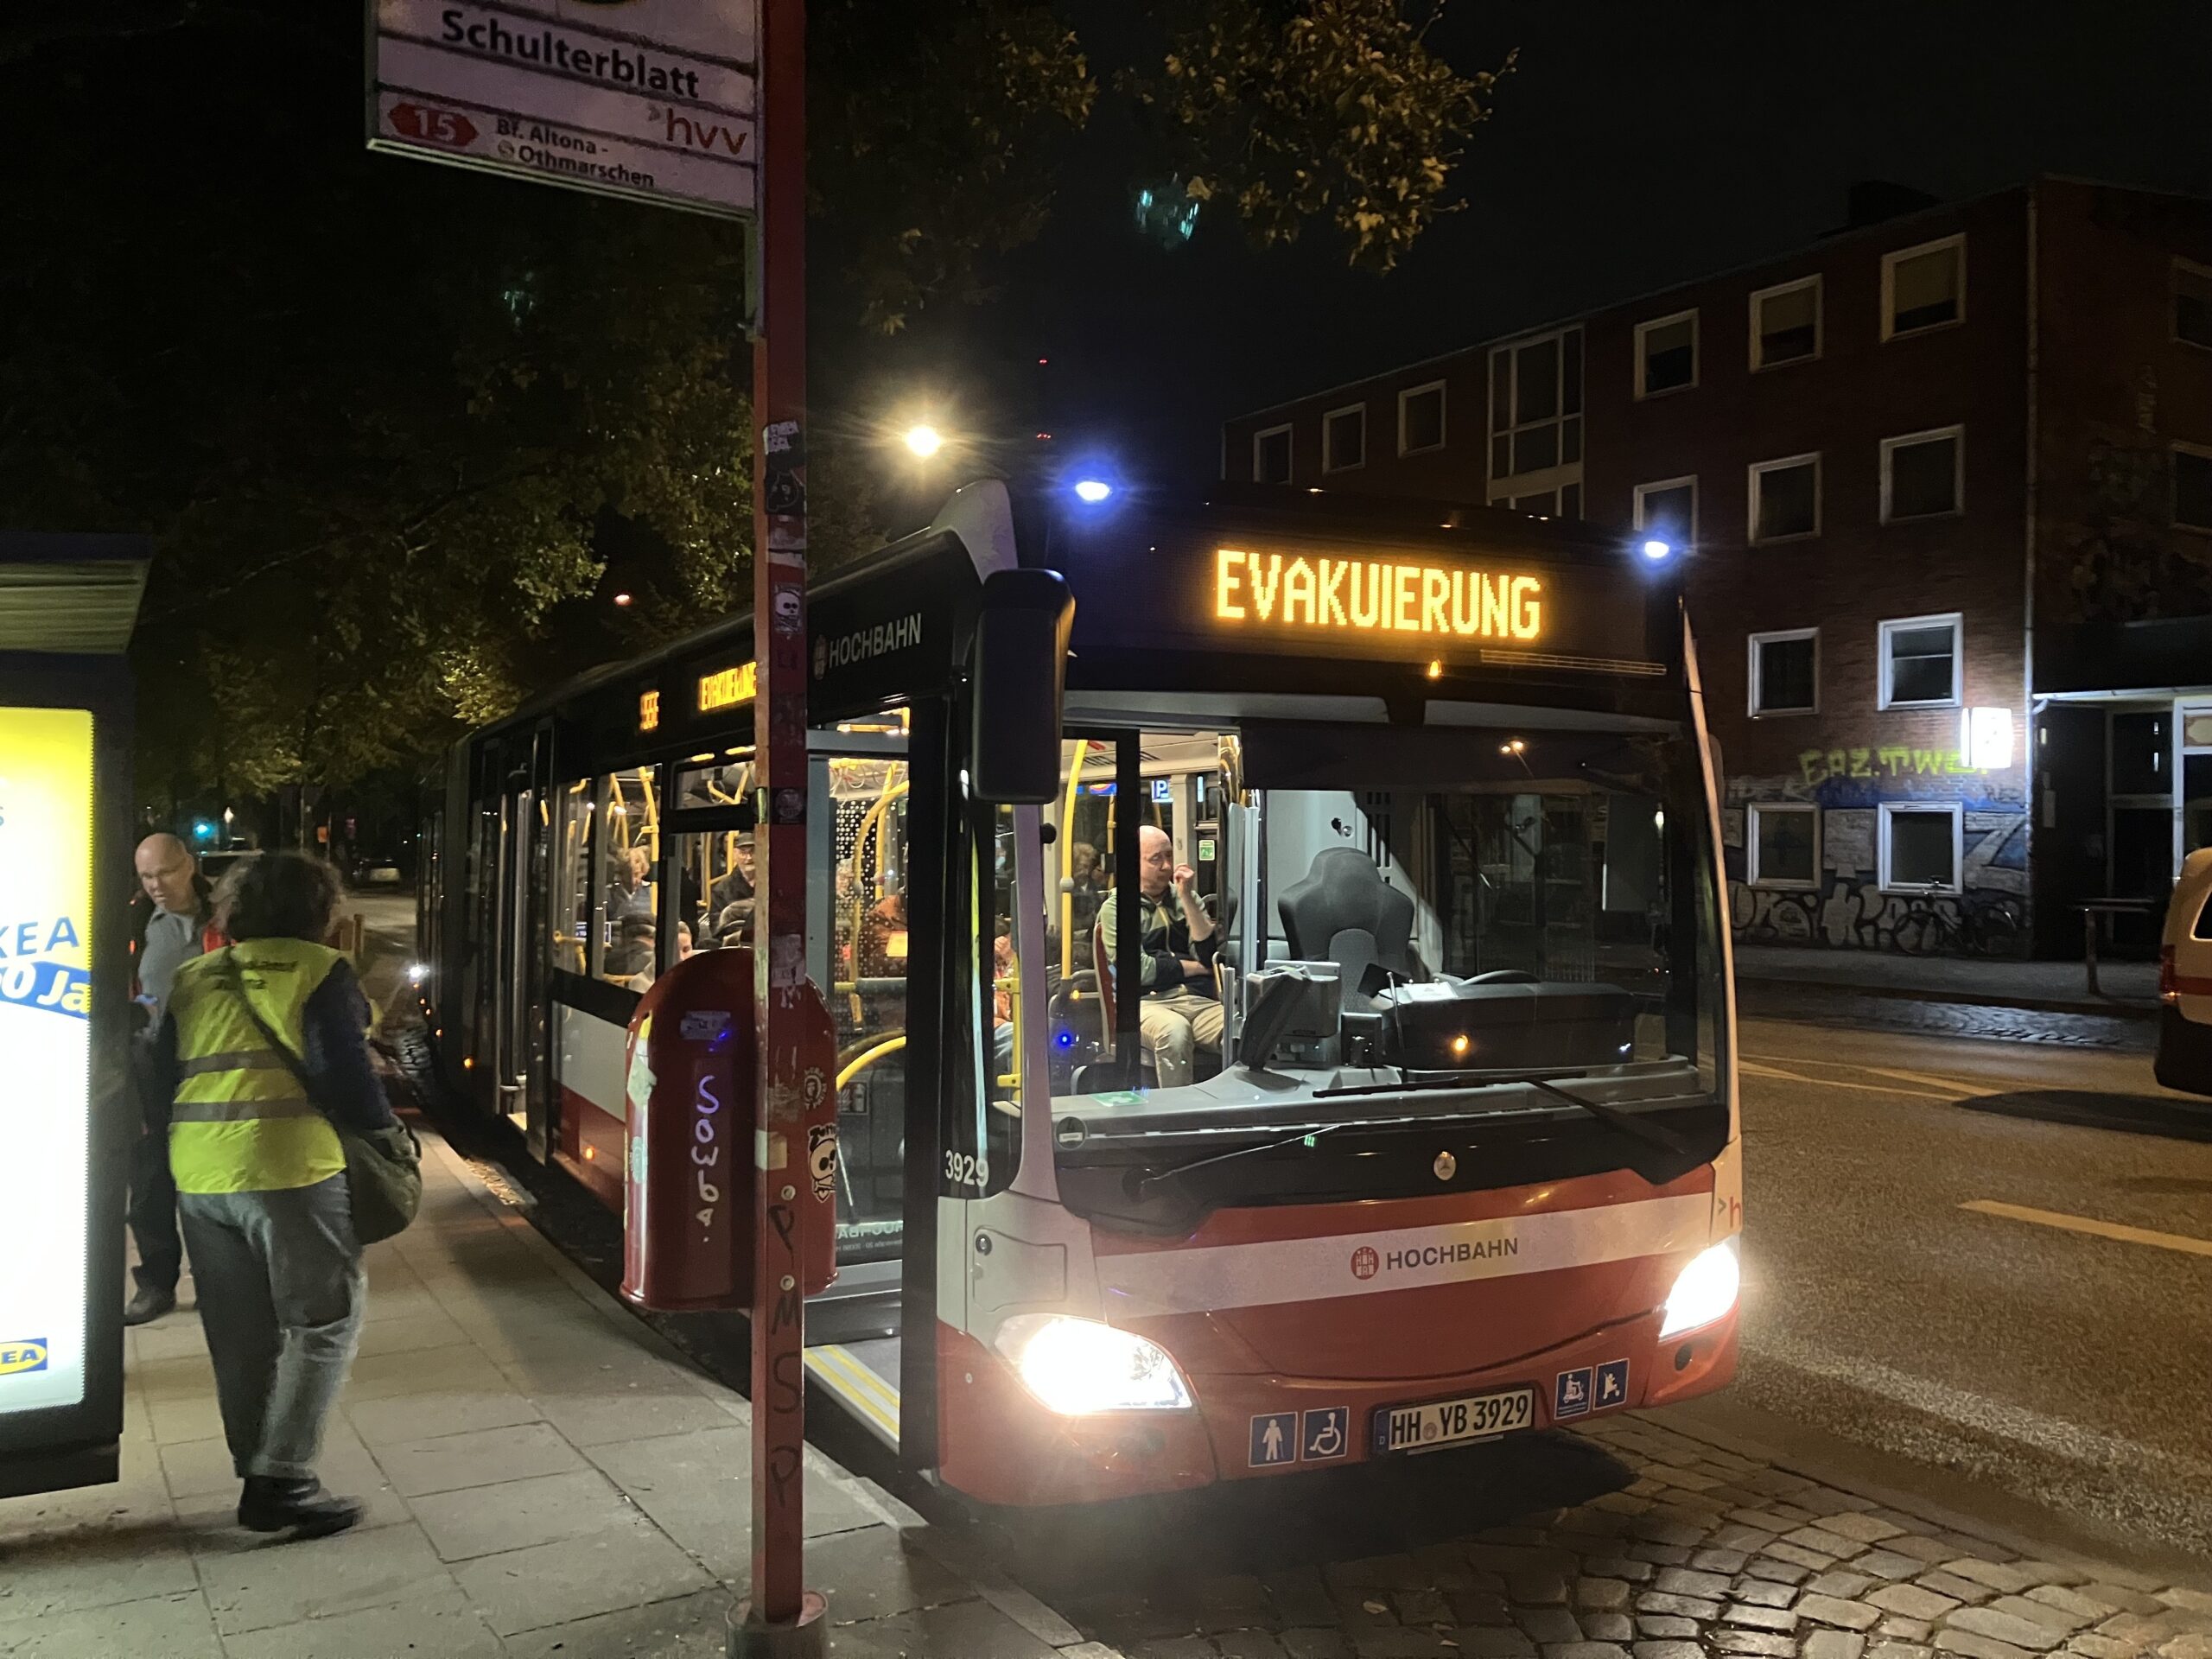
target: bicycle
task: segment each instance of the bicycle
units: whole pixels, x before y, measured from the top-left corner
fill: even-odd
[[[2023,924],[2010,898],[1978,902],[1931,881],[1913,889],[1905,913],[1891,929],[1892,944],[1903,953],[1917,956],[1947,954],[2001,957],[2017,955]],[[1951,906],[1937,904],[1939,898],[1956,900]]]

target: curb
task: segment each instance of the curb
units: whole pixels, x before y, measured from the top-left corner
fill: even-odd
[[[1757,988],[1771,988],[1785,993],[1863,996],[1925,1005],[1983,1007],[2147,1022],[2156,1021],[2159,1012],[2158,1004],[2111,1001],[2094,1001],[1931,991],[1895,986],[1820,980],[1806,980],[1744,975],[1739,969],[1737,978],[1739,995]]]

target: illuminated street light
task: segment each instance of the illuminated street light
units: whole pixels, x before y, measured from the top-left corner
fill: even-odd
[[[1651,537],[1643,542],[1640,550],[1643,557],[1651,562],[1657,563],[1665,560],[1674,550],[1670,543],[1662,538]]]
[[[626,607],[632,604],[632,595],[626,592],[619,592],[613,595],[613,603],[619,607]]]
[[[918,423],[909,428],[904,435],[904,441],[910,452],[918,458],[928,459],[937,454],[943,447],[944,440],[941,433],[934,427],[926,423]]]
[[[1094,505],[1106,500],[1113,493],[1110,484],[1097,479],[1084,479],[1074,484],[1073,492],[1081,501]]]

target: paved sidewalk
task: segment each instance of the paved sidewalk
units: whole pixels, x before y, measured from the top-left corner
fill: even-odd
[[[747,1574],[749,1430],[745,1401],[697,1373],[563,1259],[427,1130],[423,1215],[406,1234],[367,1253],[372,1288],[362,1351],[329,1433],[321,1471],[329,1486],[370,1502],[361,1529],[308,1543],[264,1539],[234,1527],[236,1492],[188,1278],[183,1311],[127,1333],[128,1400],[120,1484],[0,1503],[0,1655],[14,1659],[353,1659],[721,1655],[725,1611]],[[994,1659],[1116,1659],[1009,1585],[948,1566],[956,1547],[880,1490],[809,1451],[809,1583],[830,1595],[833,1652],[859,1659],[903,1655]]]
[[[2139,1017],[2156,1013],[2158,969],[2155,962],[2100,961],[2101,996],[2088,995],[2083,964],[2078,961],[2011,961],[1904,956],[1893,952],[1738,943],[1733,954],[1739,982],[1776,982],[1802,988],[1833,988],[1872,995],[2073,1014]]]

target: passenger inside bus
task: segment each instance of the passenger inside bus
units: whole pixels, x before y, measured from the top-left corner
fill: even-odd
[[[604,977],[626,984],[639,974],[651,971],[657,952],[658,926],[650,913],[624,915],[616,924],[616,938],[605,955]]]
[[[1139,828],[1138,894],[1141,930],[1140,1027],[1161,1088],[1180,1087],[1195,1080],[1197,1050],[1209,1050],[1217,1063],[1222,1049],[1224,1012],[1214,986],[1214,963],[1218,946],[1215,922],[1197,896],[1193,868],[1175,864],[1172,840],[1165,831],[1148,823]],[[1108,958],[1098,966],[1111,982],[1121,887],[1108,893],[1098,912],[1096,927]]]
[[[658,976],[658,957],[652,948],[652,931],[648,929],[645,965],[626,982],[629,989],[642,992],[650,987]],[[694,952],[693,933],[688,925],[680,922],[677,925],[676,957],[678,961],[688,958]]]
[[[608,885],[606,914],[610,920],[618,922],[628,917],[652,917],[655,903],[651,882],[647,881],[651,860],[645,847],[632,846],[625,849],[615,880]]]

